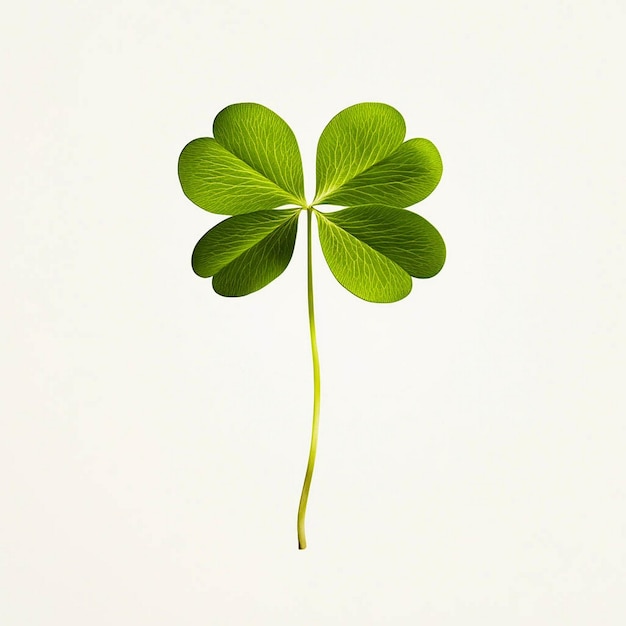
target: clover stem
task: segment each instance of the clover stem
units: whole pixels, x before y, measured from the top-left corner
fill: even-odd
[[[309,457],[299,505],[297,522],[298,542],[299,550],[306,549],[305,522],[306,509],[316,455],[319,425],[320,391],[320,375],[319,360],[316,337],[314,309],[312,263],[312,218],[313,208],[307,207],[307,274],[308,296],[308,309],[313,368],[314,391],[312,429]]]

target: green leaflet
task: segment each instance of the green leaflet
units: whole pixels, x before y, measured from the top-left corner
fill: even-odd
[[[215,138],[199,138],[187,144],[180,155],[178,167],[179,178],[184,192],[190,200],[205,210],[219,214],[234,215],[275,208],[291,204],[304,205],[304,188],[301,159],[295,136],[289,127],[278,115],[258,104],[245,103],[228,107],[218,114],[214,124]]]
[[[365,300],[372,302],[388,303],[402,299],[410,293],[412,284],[410,275],[398,264],[337,224],[330,216],[317,212],[318,231],[323,254],[333,274],[340,284],[353,294]]]
[[[406,130],[404,119],[398,111],[391,106],[379,103],[361,103],[347,108],[335,116],[323,130],[318,143],[316,161],[317,183],[315,204],[320,204],[332,193],[356,176],[394,152],[402,143]]]
[[[426,220],[413,212],[385,207],[357,207],[324,214],[325,219],[331,222],[374,250],[384,255],[398,265],[410,275],[419,278],[430,278],[440,271],[445,261],[446,251],[444,242],[438,231]]]
[[[405,125],[402,116],[393,108],[383,104],[363,103],[348,108],[335,116],[323,131],[318,144],[317,159],[317,189],[314,204],[328,204],[348,206],[375,205],[404,208],[422,200],[434,190],[442,176],[442,163],[437,148],[427,139],[412,139],[402,143],[405,133]]]
[[[199,276],[206,277],[213,276],[213,287],[218,294],[225,296],[243,296],[258,290],[265,286],[276,278],[284,271],[292,257],[297,231],[297,220],[300,209],[263,211],[231,217],[218,224],[210,230],[199,240],[192,254],[192,267]]]
[[[423,200],[435,189],[442,175],[442,165],[440,156],[435,146],[426,139],[411,139],[403,144],[389,156],[348,181],[335,191],[324,197],[323,204],[352,206],[380,204],[395,208],[404,208]]]
[[[224,147],[275,184],[290,194],[296,204],[305,204],[304,193],[304,181],[301,157],[296,138],[293,132],[283,119],[266,107],[251,102],[228,106],[217,115],[213,126],[214,138]]]

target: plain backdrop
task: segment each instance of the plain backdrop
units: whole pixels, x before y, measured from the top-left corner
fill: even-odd
[[[626,623],[626,239],[625,140],[626,6],[622,0],[331,1],[155,0],[56,2],[26,0],[1,8],[0,313],[0,623],[10,626],[380,625],[487,626],[617,626]],[[271,107],[289,123],[300,142],[309,197],[313,194],[316,139],[333,114],[356,102],[377,101],[394,105],[407,120],[407,137],[429,137],[442,153],[445,173],[437,190],[414,209],[437,226],[448,244],[447,264],[435,279],[415,282],[409,298],[391,305],[365,303],[338,286],[315,244],[314,269],[322,384],[321,437],[307,520],[309,549],[297,551],[296,513],[309,445],[312,387],[307,315],[304,220],[292,263],[281,277],[262,291],[241,299],[222,298],[190,269],[190,254],[198,238],[220,220],[185,199],[176,176],[177,157],[187,141],[210,134],[214,115],[231,103],[252,101]]]

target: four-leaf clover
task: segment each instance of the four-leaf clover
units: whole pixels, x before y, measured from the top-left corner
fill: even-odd
[[[439,272],[445,262],[445,246],[441,235],[427,220],[405,209],[427,197],[436,187],[442,175],[442,162],[437,148],[427,139],[404,139],[406,131],[404,119],[393,107],[379,103],[359,103],[338,113],[325,128],[318,143],[316,162],[317,177],[315,198],[309,203],[305,200],[302,162],[296,138],[284,120],[265,106],[252,103],[231,104],[217,115],[213,127],[213,138],[199,138],[188,143],[180,154],[178,172],[183,191],[192,202],[209,212],[231,216],[208,231],[198,242],[192,254],[192,267],[200,277],[213,277],[213,289],[222,296],[242,296],[257,291],[278,277],[290,262],[294,249],[300,212],[307,212],[309,319],[314,371],[314,403],[311,448],[298,514],[298,547],[305,548],[304,518],[316,452],[319,415],[320,382],[314,318],[311,252],[311,220],[315,213],[322,252],[337,281],[355,295],[370,302],[394,302],[410,294],[413,278],[430,278]],[[319,208],[328,204],[345,208],[329,212]]]

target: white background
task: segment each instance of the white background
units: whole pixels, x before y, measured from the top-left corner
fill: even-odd
[[[2,10],[1,178],[0,623],[10,626],[373,625],[621,625],[626,623],[625,164],[624,98],[626,6],[622,0],[462,1],[202,1],[49,2],[25,0]],[[309,549],[297,551],[295,519],[309,441],[312,389],[306,308],[304,220],[292,265],[262,292],[240,299],[221,298],[190,270],[190,253],[198,237],[221,219],[190,204],[179,187],[175,166],[182,146],[195,137],[211,135],[212,119],[225,105],[259,101],[288,121],[299,140],[312,196],[316,140],[327,121],[343,107],[362,101],[386,101],[405,115],[409,137],[429,137],[441,150],[445,173],[439,188],[415,209],[438,227],[448,244],[448,262],[437,278],[415,282],[411,296],[394,305],[363,303],[337,285],[315,248],[316,298],[323,395],[318,459],[307,519]]]

